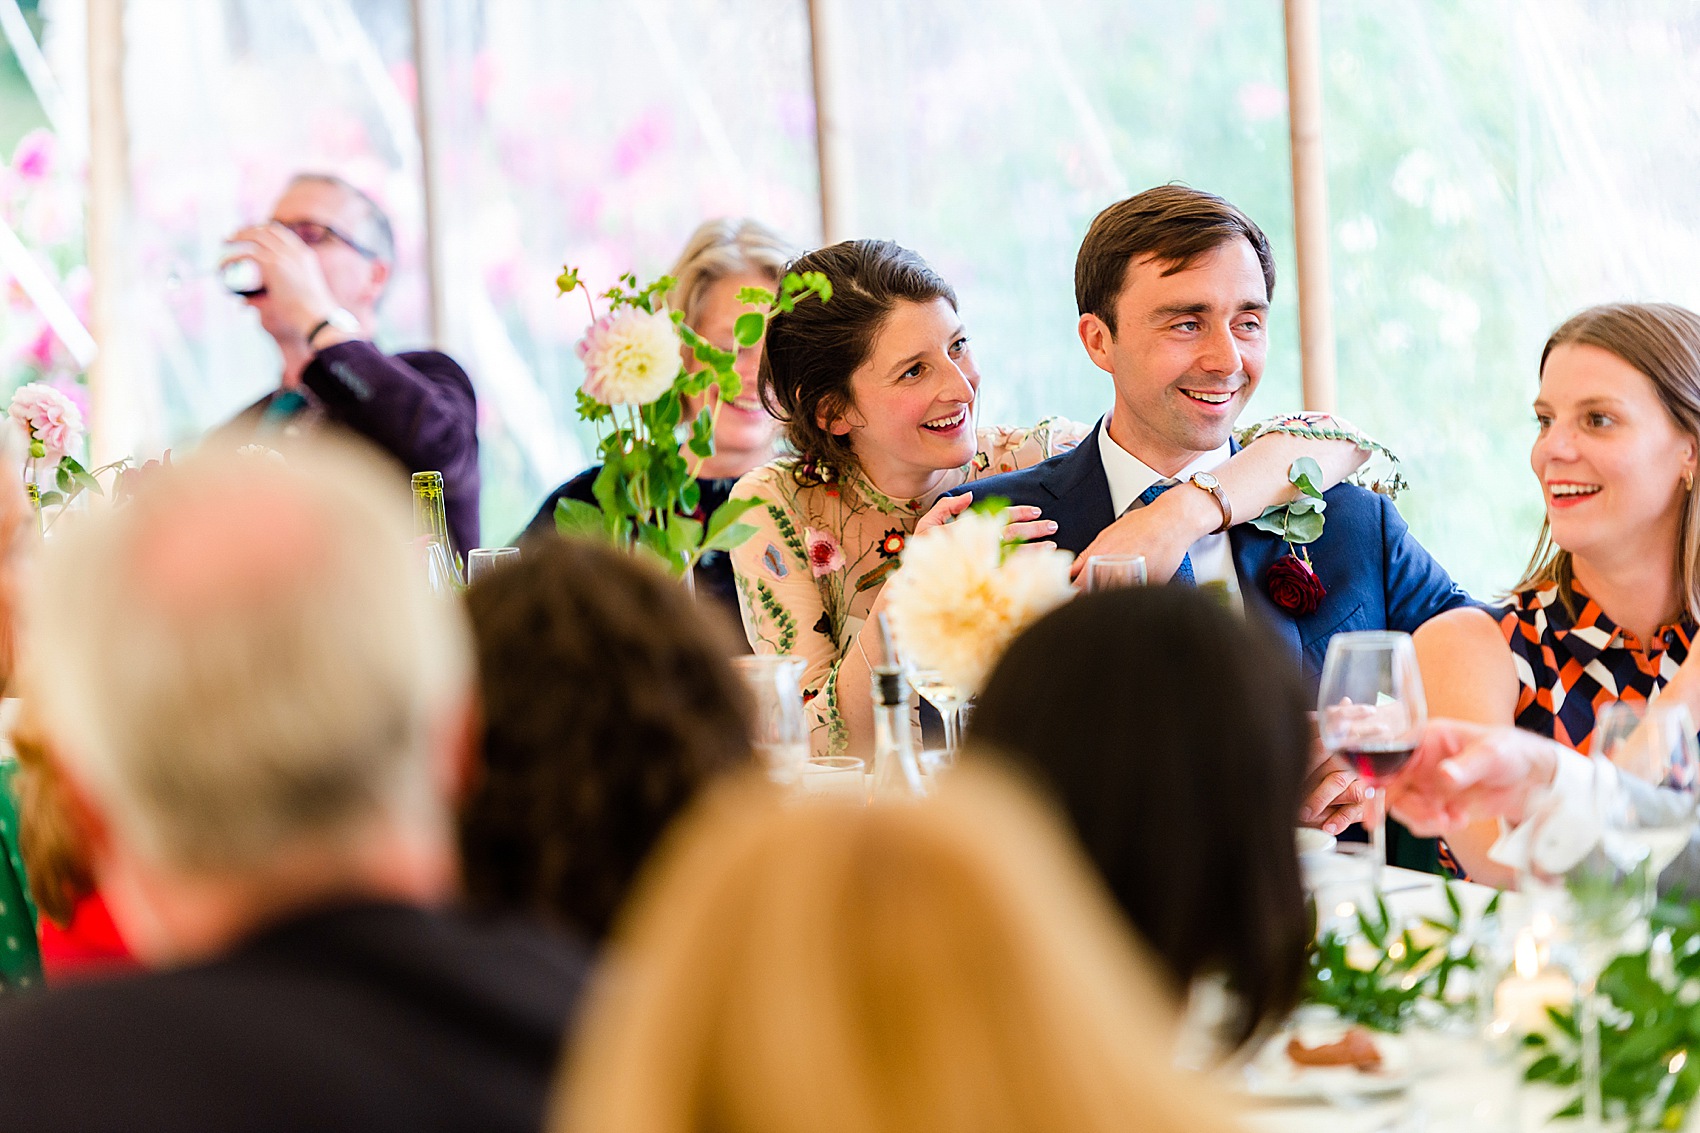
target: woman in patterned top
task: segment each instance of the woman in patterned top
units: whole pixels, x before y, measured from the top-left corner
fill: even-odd
[[[1700,716],[1700,674],[1686,662],[1700,612],[1700,499],[1693,490],[1700,436],[1700,315],[1668,304],[1611,304],[1582,311],[1557,328],[1543,350],[1535,415],[1539,428],[1530,459],[1545,498],[1546,518],[1531,565],[1505,602],[1495,608],[1451,610],[1423,626],[1414,637],[1432,715],[1501,726],[1514,724],[1587,754],[1598,708],[1614,700],[1646,701],[1676,695]],[[1453,858],[1475,880],[1504,885],[1515,879],[1486,855],[1500,834],[1497,821],[1453,831],[1446,839]]]
[[[868,654],[861,641],[861,629],[882,611],[883,583],[897,567],[906,540],[917,531],[945,522],[972,504],[971,494],[941,500],[943,493],[981,476],[1027,467],[1075,445],[1086,427],[1053,417],[1029,428],[976,427],[978,377],[953,291],[919,256],[890,242],[865,240],[840,243],[802,256],[787,270],[824,272],[833,285],[830,303],[807,299],[770,319],[759,380],[764,403],[785,426],[793,454],[760,467],[740,480],[732,496],[762,501],[744,517],[758,531],[731,554],[746,634],[756,651],[804,658],[814,751],[868,752],[872,734]],[[1318,459],[1329,487],[1357,468],[1365,455],[1351,443],[1273,435],[1256,442],[1216,471],[1239,517],[1254,518],[1268,505],[1291,498],[1286,470],[1302,454]],[[1033,507],[1009,509],[1008,539],[1041,541],[1056,528]],[[1185,508],[1184,499],[1171,492],[1147,507],[1154,525]]]

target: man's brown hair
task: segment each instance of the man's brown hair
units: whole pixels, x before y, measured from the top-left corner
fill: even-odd
[[[1269,298],[1273,296],[1275,269],[1269,242],[1257,225],[1223,198],[1182,185],[1171,184],[1153,188],[1109,206],[1094,219],[1078,253],[1074,277],[1079,314],[1093,313],[1105,323],[1112,335],[1117,332],[1115,307],[1132,263],[1149,257],[1164,265],[1164,276],[1188,269],[1199,257],[1238,238],[1247,239],[1258,257]]]

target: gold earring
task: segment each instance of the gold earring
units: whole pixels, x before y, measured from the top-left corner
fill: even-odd
[[[1685,473],[1684,482],[1686,491],[1692,492],[1694,488],[1694,484],[1695,474],[1693,470],[1690,470]]]

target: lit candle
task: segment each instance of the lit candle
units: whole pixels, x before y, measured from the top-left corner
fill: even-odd
[[[1571,979],[1555,969],[1542,967],[1540,945],[1532,932],[1525,930],[1518,934],[1514,954],[1514,972],[1499,984],[1495,994],[1494,1032],[1501,1034],[1513,1033],[1520,1035],[1547,1028],[1550,1024],[1547,1007],[1569,1007],[1574,1003],[1575,989]]]

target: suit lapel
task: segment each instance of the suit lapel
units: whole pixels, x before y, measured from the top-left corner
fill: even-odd
[[[1294,657],[1302,657],[1303,644],[1298,625],[1290,616],[1276,608],[1266,595],[1263,579],[1268,569],[1285,551],[1285,541],[1241,523],[1230,530],[1229,539],[1243,601],[1248,610],[1255,609],[1288,645]]]
[[[1099,446],[1101,420],[1075,448],[1044,467],[1040,484],[1055,502],[1044,508],[1045,516],[1058,524],[1055,540],[1060,548],[1079,554],[1115,517]]]

